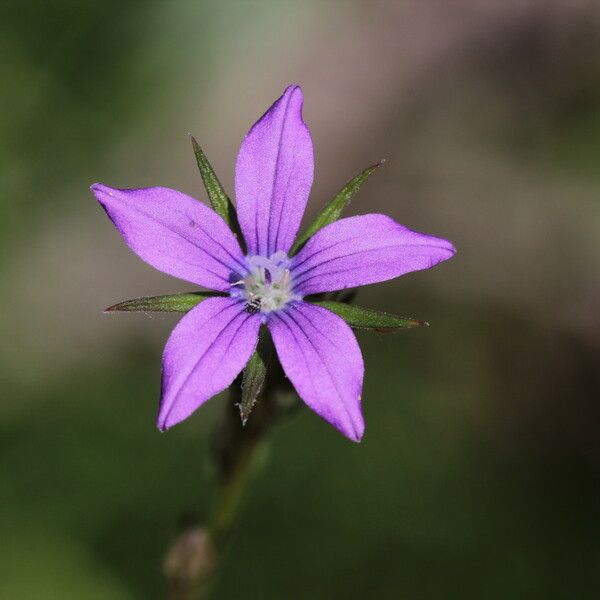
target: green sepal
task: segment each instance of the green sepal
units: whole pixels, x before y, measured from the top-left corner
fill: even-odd
[[[340,302],[330,301],[318,301],[312,303],[327,309],[336,314],[346,321],[352,328],[369,330],[381,333],[389,333],[401,330],[422,326],[428,326],[427,322],[409,318],[402,317],[387,313]]]
[[[258,345],[248,362],[243,372],[241,387],[241,400],[238,405],[242,425],[246,425],[249,416],[261,393],[266,378],[268,361],[269,363],[272,348],[270,342],[264,339],[265,335],[260,335]]]
[[[193,136],[190,135],[192,145],[200,173],[210,201],[213,210],[223,218],[229,226],[233,229],[237,222],[235,209],[231,201],[225,192],[215,172],[203,151]]]
[[[177,294],[136,298],[116,304],[105,309],[105,312],[165,312],[186,313],[207,298],[224,295],[217,292],[193,292]]]
[[[290,252],[290,256],[294,254],[319,230],[329,224],[339,219],[343,211],[349,204],[351,199],[370,175],[376,171],[386,160],[382,160],[377,163],[368,167],[348,182],[325,207],[318,215],[311,225],[297,238]]]

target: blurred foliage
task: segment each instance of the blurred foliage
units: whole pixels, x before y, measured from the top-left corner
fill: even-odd
[[[564,321],[546,320],[542,302],[522,312],[478,291],[460,296],[407,282],[359,297],[359,304],[428,320],[433,326],[388,336],[360,333],[367,369],[364,394],[367,434],[360,446],[349,443],[308,411],[277,429],[250,492],[214,595],[220,599],[364,599],[596,599],[600,594],[597,563],[600,558],[598,407],[598,350],[591,327],[566,329]],[[135,334],[126,342],[109,338],[74,346],[71,362],[42,380],[25,381],[9,362],[0,361],[2,408],[0,422],[0,598],[10,600],[163,598],[164,592],[160,567],[165,548],[183,526],[203,517],[210,501],[211,473],[206,461],[212,428],[223,409],[224,397],[213,400],[184,424],[162,435],[153,425],[159,386],[159,343]],[[204,89],[207,74],[239,33],[245,43],[260,45],[266,36],[299,26],[298,3],[261,2],[216,8],[212,2],[93,2],[17,0],[0,3],[0,195],[0,267],[36,241],[51,220],[83,212],[81,201],[114,149],[134,128],[144,129],[181,89],[168,86],[178,76]],[[426,81],[432,93],[405,98],[402,111],[395,104],[384,122],[373,108],[373,126],[411,146],[435,111],[516,162],[581,183],[598,182],[600,151],[600,71],[597,22],[590,18],[548,21],[545,9],[470,36],[459,61]],[[296,40],[298,49],[266,44],[287,65],[294,53],[308,48],[310,72],[336,52],[330,40],[346,12],[366,24],[380,14],[396,28],[403,27],[395,3],[338,2],[310,2],[313,29],[328,26],[327,36]],[[67,290],[33,332],[56,354],[73,342],[48,325],[79,318],[73,327],[85,330],[91,315],[106,305],[84,306],[86,313],[66,317]],[[30,317],[16,304],[17,292],[5,295],[0,316],[30,329]],[[369,50],[378,39],[350,38],[370,59],[356,69],[376,70],[384,60],[401,60]],[[569,275],[568,256],[562,264],[528,265],[524,272],[532,278],[542,268],[559,278]],[[106,285],[92,263],[83,266],[93,297]],[[77,259],[81,248],[74,243],[49,280]],[[459,251],[456,264],[478,253],[478,248],[455,238]],[[22,352],[28,370],[45,373],[40,355]],[[446,210],[471,224],[473,203]],[[3,348],[19,345],[22,340],[3,331]],[[358,71],[351,92],[358,97],[365,73]],[[391,77],[378,93],[387,97],[395,82]],[[440,32],[421,31],[430,46]],[[234,82],[226,90],[237,90],[237,72],[223,74]],[[491,266],[502,280],[502,256]],[[270,65],[240,63],[261,73]],[[478,283],[483,274],[473,270],[466,277]],[[15,283],[2,272],[3,289]],[[135,142],[142,155],[156,152]],[[349,67],[341,56],[337,69]],[[477,175],[465,169],[465,181]],[[547,239],[549,248],[563,239]],[[98,215],[98,228],[109,227]]]
[[[475,59],[479,66],[481,76],[497,89],[506,102],[508,119],[500,123],[498,134],[509,150],[562,171],[565,175],[597,179],[599,174],[597,165],[600,154],[600,31],[593,16],[583,13],[557,26],[556,19],[533,11],[531,15],[507,33],[508,43],[499,48],[490,46]]]
[[[438,326],[391,336],[360,335],[368,369],[364,396],[368,430],[364,443],[351,445],[308,411],[276,431],[262,470],[254,482],[217,589],[217,598],[287,598],[499,598],[593,598],[599,590],[592,568],[597,556],[596,496],[597,470],[585,455],[594,448],[596,431],[577,416],[585,414],[584,398],[568,407],[560,406],[561,388],[600,383],[591,363],[585,364],[586,349],[506,316],[465,313],[455,307],[433,317]],[[80,598],[163,597],[159,567],[162,553],[179,526],[206,510],[210,473],[202,469],[208,447],[207,431],[224,406],[217,398],[172,434],[160,435],[151,424],[158,381],[156,348],[142,352],[134,339],[129,350],[123,347],[108,370],[73,373],[68,384],[46,390],[35,412],[1,424],[0,512],[3,516],[0,537],[12,548],[0,564],[0,598],[47,598],[49,588],[55,597]],[[516,397],[528,404],[533,425],[524,438],[518,430],[526,424],[511,409]],[[572,415],[562,431],[549,430],[552,411]],[[452,355],[441,349],[448,334],[458,340]],[[477,409],[481,423],[469,420],[482,397],[490,403]],[[499,343],[509,343],[513,352],[497,355]],[[519,377],[519,369],[531,371],[532,381]],[[546,349],[532,361],[531,350]],[[472,357],[466,364],[457,355]]]
[[[161,3],[126,0],[80,3],[69,0],[26,0],[0,3],[0,52],[7,59],[0,61],[0,78],[8,83],[0,95],[0,111],[4,116],[0,121],[0,186],[7,200],[0,204],[0,243],[8,243],[15,234],[30,225],[35,217],[44,217],[67,201],[63,187],[66,179],[74,183],[79,175],[87,185],[93,181],[93,172],[98,173],[116,137],[121,139],[134,123],[143,122],[151,116],[145,109],[144,97],[152,97],[155,104],[167,93],[172,61],[177,59],[160,21]],[[200,47],[210,41],[203,28],[207,21],[199,18],[194,43]],[[198,4],[198,17],[207,7]]]
[[[10,82],[0,97],[0,110],[11,117],[0,120],[2,189],[10,194],[11,202],[3,202],[0,216],[5,235],[16,232],[23,219],[31,219],[32,213],[49,209],[44,197],[57,183],[56,172],[71,173],[82,170],[93,161],[101,160],[111,137],[138,105],[136,97],[131,91],[136,88],[143,93],[141,77],[132,60],[140,30],[135,27],[136,17],[135,2],[110,2],[91,4],[84,10],[75,2],[52,3],[30,1],[2,3],[0,10],[0,44],[2,55],[10,59],[0,62],[1,79]]]

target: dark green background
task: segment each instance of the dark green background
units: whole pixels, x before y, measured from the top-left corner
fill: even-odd
[[[276,430],[253,481],[215,591],[215,598],[545,599],[598,598],[600,558],[598,404],[600,329],[598,319],[600,151],[600,16],[594,2],[392,2],[315,1],[307,2],[5,2],[0,5],[0,330],[0,599],[163,598],[161,566],[163,551],[184,522],[203,516],[210,498],[211,474],[207,461],[210,433],[224,409],[225,396],[211,401],[184,424],[162,435],[154,427],[162,346],[176,318],[101,314],[103,307],[130,297],[191,289],[152,270],[127,251],[86,188],[95,181],[125,187],[167,184],[204,198],[186,133],[195,133],[230,192],[236,149],[247,128],[291,81],[302,84],[317,157],[312,213],[357,171],[385,156],[389,161],[359,193],[350,212],[385,211],[410,227],[452,239],[458,248],[456,259],[438,268],[360,291],[358,303],[431,321],[431,328],[381,336],[359,333],[367,368],[363,397],[368,432],[360,445],[351,444],[307,410]]]

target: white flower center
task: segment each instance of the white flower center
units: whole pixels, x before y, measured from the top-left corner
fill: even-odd
[[[247,256],[248,273],[244,278],[232,283],[231,296],[245,299],[248,311],[267,313],[282,309],[290,300],[301,299],[298,295],[294,294],[289,265],[289,259],[286,253],[282,251],[278,251],[269,258],[258,256]]]

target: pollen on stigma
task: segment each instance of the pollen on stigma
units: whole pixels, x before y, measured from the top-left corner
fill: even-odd
[[[246,257],[248,270],[247,274],[231,284],[230,295],[235,298],[245,300],[248,313],[263,313],[264,317],[269,313],[283,309],[289,302],[303,298],[295,293],[290,268],[290,260],[285,252],[277,251],[268,258],[258,255]]]

